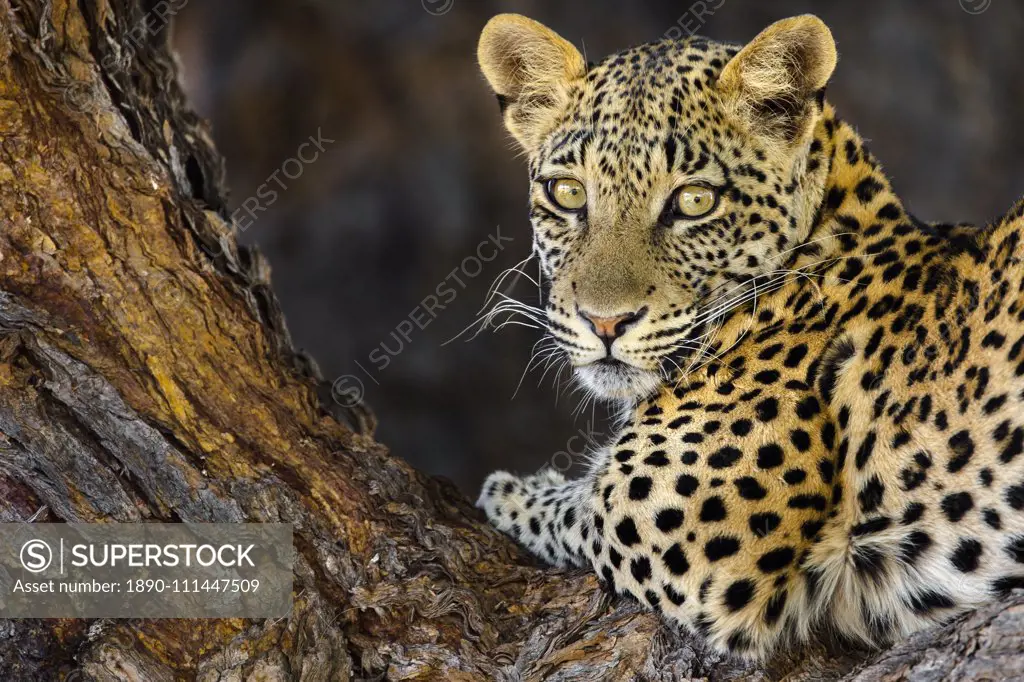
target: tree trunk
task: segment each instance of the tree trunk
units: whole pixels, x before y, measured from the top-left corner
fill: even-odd
[[[286,620],[167,620],[133,621],[8,620],[0,625],[0,669],[3,679],[200,680],[481,680],[772,679],[876,679],[1012,677],[1024,646],[1024,597],[993,605],[880,653],[822,644],[781,656],[767,667],[746,665],[707,651],[698,639],[664,628],[656,616],[604,594],[592,574],[539,567],[487,524],[453,485],[417,473],[372,439],[373,416],[366,407],[338,408],[314,363],[293,349],[261,255],[236,244],[221,188],[221,164],[208,131],[184,101],[167,41],[167,19],[185,0],[141,4],[132,0],[0,0],[0,521],[90,521],[289,522],[296,528],[295,603]]]

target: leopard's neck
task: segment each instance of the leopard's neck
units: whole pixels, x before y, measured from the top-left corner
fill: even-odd
[[[808,162],[808,177],[813,178],[816,171],[824,174],[824,180],[820,185],[809,232],[795,250],[789,266],[795,269],[812,267],[817,262],[866,255],[871,243],[880,238],[908,233],[920,224],[906,209],[904,204],[893,189],[881,166],[867,148],[863,140],[851,125],[840,119],[830,105],[826,105],[823,115],[817,126]]]

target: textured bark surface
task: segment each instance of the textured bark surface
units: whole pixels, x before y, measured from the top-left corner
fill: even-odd
[[[825,644],[781,657],[765,668],[724,660],[693,639],[665,629],[654,616],[604,594],[592,575],[541,568],[489,527],[455,487],[417,473],[372,440],[373,415],[366,409],[335,409],[313,362],[294,351],[258,252],[237,246],[223,206],[219,159],[205,129],[181,96],[158,4],[142,6],[130,1],[0,0],[0,521],[271,521],[296,525],[295,605],[285,620],[0,621],[0,675],[4,679],[199,680],[457,680],[800,679],[1007,679],[1017,675],[1024,642],[1024,597],[997,604],[878,653]]]

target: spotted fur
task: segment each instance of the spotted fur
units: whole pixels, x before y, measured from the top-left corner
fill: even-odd
[[[632,595],[725,650],[756,658],[823,627],[871,643],[886,643],[1024,586],[1024,273],[1024,201],[986,227],[922,223],[909,214],[859,136],[824,99],[824,86],[836,61],[833,39],[821,21],[808,15],[778,22],[744,47],[695,38],[642,45],[588,67],[573,47],[548,29],[520,16],[502,15],[491,21],[481,37],[480,64],[503,104],[506,125],[528,154],[535,247],[546,282],[546,326],[587,388],[624,406],[621,429],[583,477],[569,482],[551,471],[526,478],[498,471],[485,482],[479,503],[493,523],[551,564],[590,565],[613,591]],[[718,206],[699,220],[664,220],[665,207],[676,187],[696,179],[719,189]],[[560,176],[576,178],[587,188],[587,208],[575,214],[559,210],[544,193],[544,180]],[[581,313],[639,315],[612,343],[598,337]]]

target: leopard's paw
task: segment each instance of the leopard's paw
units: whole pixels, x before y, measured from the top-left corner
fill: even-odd
[[[579,565],[583,564],[582,537],[576,519],[582,518],[582,512],[577,511],[578,491],[558,472],[546,468],[534,475],[519,477],[504,471],[493,472],[485,481],[477,505],[484,510],[491,524],[523,545],[534,554],[549,563],[560,566]]]
[[[476,506],[484,510],[490,522],[501,530],[518,538],[518,531],[536,501],[536,497],[545,491],[565,483],[565,478],[559,473],[549,468],[528,476],[517,476],[505,471],[494,471],[485,480]]]
[[[481,490],[476,506],[484,511],[490,523],[504,532],[519,535],[512,530],[519,527],[518,521],[525,512],[526,486],[523,478],[504,471],[495,471],[486,478]]]

